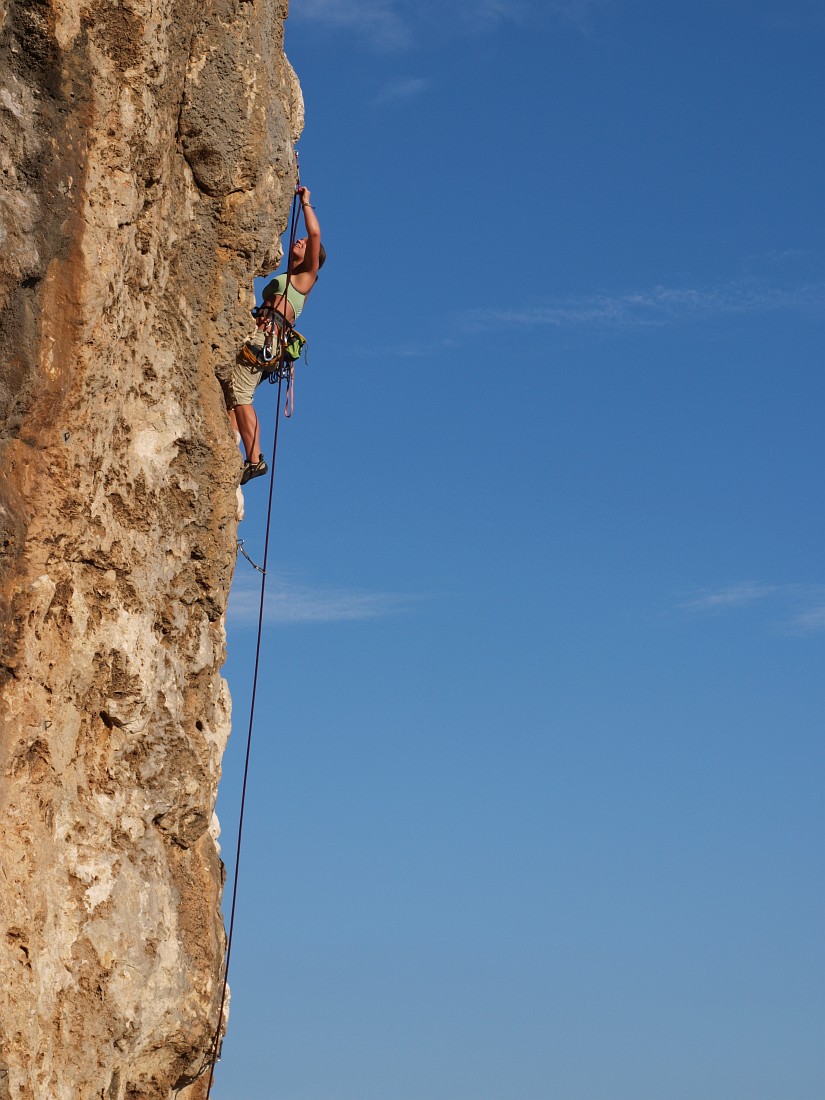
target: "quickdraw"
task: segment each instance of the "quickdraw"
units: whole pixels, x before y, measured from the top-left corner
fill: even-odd
[[[237,539],[237,549],[252,566],[256,570],[265,576],[266,572],[265,569],[255,563],[244,548],[244,539]]]

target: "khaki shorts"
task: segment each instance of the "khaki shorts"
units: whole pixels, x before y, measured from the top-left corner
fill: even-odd
[[[227,395],[229,408],[231,409],[238,405],[252,405],[254,392],[265,376],[239,355],[232,373],[229,391]]]

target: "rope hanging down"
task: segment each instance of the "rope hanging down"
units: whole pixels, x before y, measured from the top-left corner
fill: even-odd
[[[220,1046],[221,1030],[228,986],[228,980],[235,921],[245,806],[248,781],[261,646],[269,544],[270,538],[274,476],[279,430],[283,369],[279,373],[275,423],[273,443],[263,561],[263,567],[256,566],[262,575],[252,692],[241,796],[229,926],[221,996],[216,1026],[210,1057],[210,1070],[205,1100],[210,1098]],[[299,178],[292,206],[289,249],[290,263],[297,230],[298,216],[298,188],[300,184]],[[290,264],[288,264],[285,292],[291,282]],[[240,542],[239,549],[246,555]],[[280,367],[283,368],[283,350]]]

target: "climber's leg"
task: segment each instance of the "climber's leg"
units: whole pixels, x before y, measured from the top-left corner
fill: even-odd
[[[232,412],[235,418],[235,423],[243,441],[247,461],[253,463],[258,462],[261,456],[260,447],[260,425],[252,403],[237,405]]]
[[[260,457],[259,422],[252,403],[254,393],[262,378],[260,371],[253,371],[240,357],[235,365],[231,379],[229,403],[229,418],[231,426],[240,434],[245,449],[247,462],[256,463]]]

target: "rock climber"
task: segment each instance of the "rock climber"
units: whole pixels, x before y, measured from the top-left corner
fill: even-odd
[[[287,272],[276,277],[263,289],[264,310],[258,312],[257,325],[260,332],[273,317],[276,325],[273,363],[279,362],[284,328],[294,324],[302,310],[307,297],[315,284],[319,270],[326,258],[321,239],[320,227],[310,200],[310,190],[302,185],[298,190],[307,236],[294,241],[289,257]],[[240,355],[234,367],[227,397],[230,423],[242,439],[246,455],[241,484],[266,473],[268,468],[260,448],[260,431],[258,418],[252,404],[254,391],[263,379],[265,373]]]

